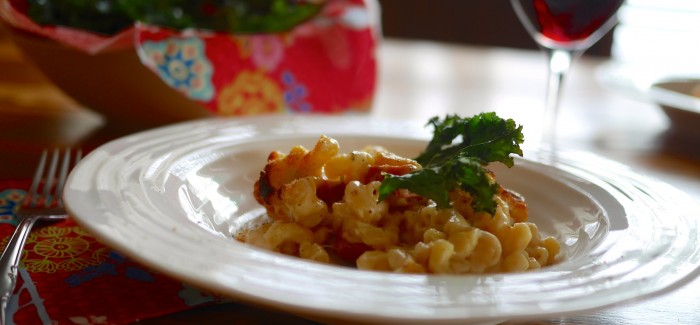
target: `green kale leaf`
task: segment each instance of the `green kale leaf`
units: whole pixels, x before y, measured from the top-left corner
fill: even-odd
[[[522,126],[518,125],[511,119],[502,119],[492,112],[478,114],[470,118],[462,118],[456,115],[447,116],[443,119],[434,116],[428,123],[434,127],[433,137],[426,148],[415,160],[422,165],[423,169],[401,176],[386,174],[379,189],[379,199],[383,200],[397,189],[405,189],[434,201],[439,208],[450,208],[449,191],[460,189],[470,193],[473,199],[473,209],[493,214],[496,206],[494,198],[498,191],[499,186],[490,180],[486,166],[492,162],[499,162],[509,167],[513,167],[514,161],[511,154],[524,155],[520,146],[524,140]]]

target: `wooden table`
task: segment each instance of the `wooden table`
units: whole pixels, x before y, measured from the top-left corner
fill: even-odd
[[[527,139],[537,139],[546,81],[544,54],[535,51],[443,45],[438,43],[386,40],[379,51],[381,70],[376,105],[371,115],[381,118],[398,118],[424,121],[431,116],[452,113],[468,116],[483,111],[495,111],[524,125]],[[700,202],[700,151],[697,142],[686,139],[673,139],[666,130],[669,126],[666,118],[656,106],[643,100],[626,96],[601,86],[596,76],[598,67],[605,61],[584,56],[576,65],[566,85],[559,126],[562,146],[590,151],[628,165],[637,171],[663,180],[687,192]],[[63,95],[26,61],[10,42],[0,37],[0,153],[4,158],[1,177],[28,178],[40,149],[52,144],[96,143],[109,138],[98,132],[102,122],[101,118]],[[506,324],[700,324],[700,280],[695,280],[683,288],[659,297],[578,315],[538,320],[513,320]],[[306,320],[282,313],[232,303],[202,308],[145,321],[141,324],[188,324],[197,323],[220,324],[238,323],[251,324],[283,323],[292,324],[313,324]]]

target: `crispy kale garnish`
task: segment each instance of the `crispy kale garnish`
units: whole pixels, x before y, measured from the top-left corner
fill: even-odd
[[[510,154],[523,155],[520,145],[524,140],[522,126],[518,125],[511,119],[502,119],[492,112],[475,115],[470,118],[462,118],[456,115],[447,116],[442,120],[437,117],[432,118],[427,125],[432,125],[434,129],[433,138],[423,152],[415,160],[422,165],[423,169],[401,176],[386,174],[379,189],[379,199],[383,200],[397,189],[405,189],[434,201],[439,208],[450,208],[449,192],[456,189],[461,189],[471,194],[475,211],[483,211],[493,214],[496,206],[494,198],[498,191],[499,186],[489,178],[486,166],[492,162],[500,162],[509,167],[513,167],[514,161]]]

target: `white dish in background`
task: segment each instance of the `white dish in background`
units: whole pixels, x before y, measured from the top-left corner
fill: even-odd
[[[675,78],[679,79],[684,78],[700,78],[700,70],[696,69],[691,69],[686,65],[672,65],[665,63],[631,63],[621,62],[614,60],[610,60],[600,65],[596,70],[596,79],[603,85],[630,97],[642,100],[649,100],[649,92],[653,85],[661,80]]]
[[[424,147],[431,131],[418,124],[357,117],[276,116],[270,117],[207,120],[184,123],[131,135],[102,146],[85,157],[69,177],[64,199],[73,218],[84,228],[106,244],[140,262],[183,281],[231,297],[323,321],[420,324],[492,324],[505,320],[578,313],[668,292],[699,275],[700,248],[697,244],[700,208],[690,197],[665,184],[636,174],[628,168],[593,155],[576,152],[564,152],[556,163],[544,163],[529,154],[512,168],[494,167],[500,183],[523,194],[529,203],[531,220],[539,224],[542,233],[554,235],[563,242],[564,260],[555,266],[527,273],[474,276],[427,276],[361,271],[350,268],[318,264],[257,249],[235,241],[231,235],[264,212],[252,197],[252,187],[271,150],[287,151],[296,144],[311,147],[321,133],[337,138],[343,152],[375,143],[403,155],[414,156]]]
[[[694,72],[687,68],[683,69],[679,67],[672,69],[662,66],[648,66],[642,67],[632,64],[627,64],[611,61],[600,66],[597,72],[598,80],[604,85],[629,97],[657,104],[668,118],[671,124],[668,130],[670,135],[675,139],[700,139],[700,92],[700,72]]]
[[[678,135],[696,139],[700,139],[700,79],[690,78],[670,78],[657,81],[650,88],[648,93],[650,98],[657,103],[668,117],[671,123],[671,132]]]

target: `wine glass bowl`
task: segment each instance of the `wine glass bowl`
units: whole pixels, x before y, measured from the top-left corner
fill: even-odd
[[[513,6],[520,20],[538,44],[546,48],[554,48],[570,50],[586,50],[608,32],[616,24],[615,13],[625,0],[567,0],[563,1],[533,0],[512,0]]]
[[[547,151],[555,152],[556,144],[556,124],[563,81],[576,57],[582,53],[601,38],[617,23],[616,14],[624,0],[511,0],[512,5],[518,17],[528,32],[540,47],[545,50],[549,62],[548,66],[549,74],[545,107],[544,125],[540,148]]]

